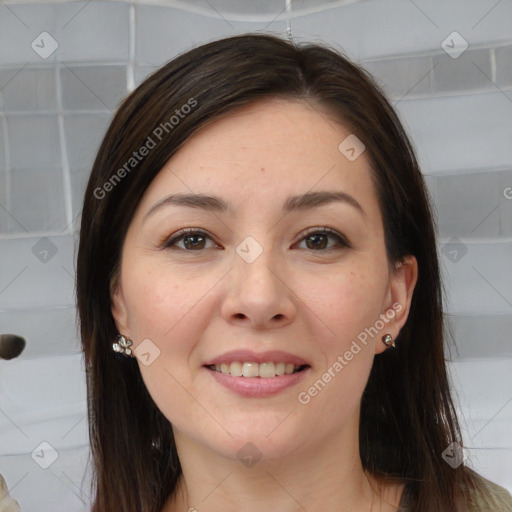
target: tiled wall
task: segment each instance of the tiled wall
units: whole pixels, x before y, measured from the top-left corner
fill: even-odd
[[[364,1],[341,6],[341,2],[295,2],[287,21],[283,2],[267,2],[259,15],[254,3],[213,1],[148,5],[101,1],[27,5],[0,3],[0,331],[23,335],[29,344],[19,360],[0,362],[0,424],[2,433],[0,471],[25,511],[88,511],[87,484],[82,485],[87,449],[83,370],[74,321],[74,267],[76,236],[83,191],[99,142],[120,100],[154,68],[193,46],[228,35],[253,31],[268,31],[286,37],[287,24],[296,40],[326,41],[366,66],[379,80],[391,98],[414,141],[436,207],[439,229],[439,246],[448,295],[448,310],[457,340],[457,350],[452,349],[451,369],[466,421],[465,432],[473,464],[484,475],[512,490],[512,340],[512,66],[512,3],[457,0],[437,3],[415,0]],[[43,442],[51,443],[59,458],[45,471],[30,454]],[[458,38],[469,47],[455,59]]]

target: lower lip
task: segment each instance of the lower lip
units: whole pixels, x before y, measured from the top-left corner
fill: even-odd
[[[301,381],[309,371],[310,367],[296,373],[268,378],[254,377],[234,377],[229,374],[225,374],[206,368],[205,369],[220,384],[242,396],[247,397],[265,397],[274,395],[282,391],[295,385]]]

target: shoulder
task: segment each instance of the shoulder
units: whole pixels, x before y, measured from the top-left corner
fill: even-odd
[[[460,493],[458,497],[461,512],[512,512],[512,496],[506,489],[491,481],[485,478],[470,468],[466,466],[464,483],[462,484]]]

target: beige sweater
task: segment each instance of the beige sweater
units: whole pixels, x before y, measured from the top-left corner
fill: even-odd
[[[476,477],[476,488],[469,492],[464,493],[466,504],[461,504],[461,512],[512,512],[512,497],[506,489],[486,479],[472,470],[468,468],[466,469]],[[4,478],[0,474],[0,512],[22,512],[18,502],[10,497]],[[398,512],[407,512],[411,510],[410,495],[405,490]]]
[[[465,470],[474,477],[474,488],[461,490],[459,499],[457,501],[457,512],[512,512],[512,497],[506,489],[488,480],[467,466]],[[413,496],[410,488],[406,484],[401,500],[398,511],[396,512],[413,512],[415,508]],[[438,512],[453,512],[451,511],[435,511]]]
[[[466,502],[466,508],[462,508],[463,511],[473,512],[512,512],[512,497],[508,491],[502,487],[486,479],[471,469],[466,466],[466,470],[472,474],[476,480],[476,485],[475,489],[465,494]]]

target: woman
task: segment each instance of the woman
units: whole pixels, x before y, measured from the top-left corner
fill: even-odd
[[[100,147],[85,194],[77,269],[77,298],[88,377],[90,435],[95,475],[94,511],[274,510],[393,511],[512,510],[510,496],[462,464],[462,442],[448,384],[443,348],[442,300],[434,230],[425,186],[411,146],[393,109],[367,73],[324,45],[297,45],[269,35],[249,34],[211,42],[177,57],[148,78],[121,104]]]

